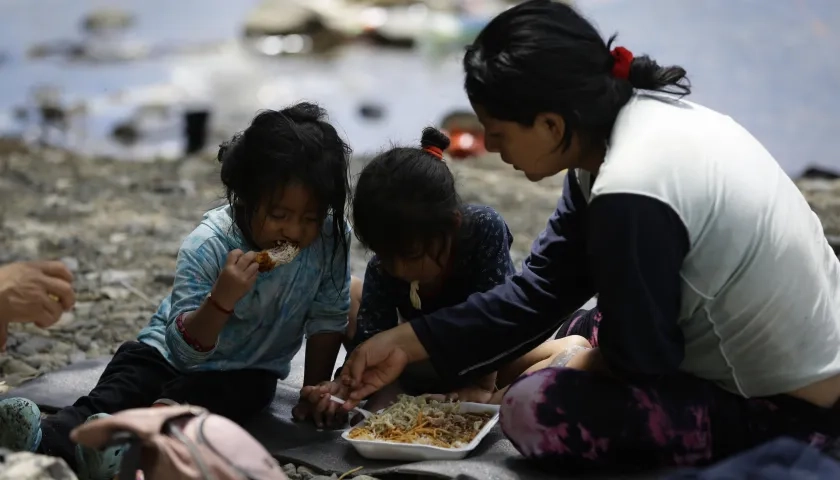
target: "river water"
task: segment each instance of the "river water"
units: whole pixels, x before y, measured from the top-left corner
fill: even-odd
[[[224,132],[244,125],[257,108],[281,106],[304,98],[322,103],[358,153],[372,152],[391,143],[415,143],[423,126],[438,122],[445,112],[469,106],[461,88],[461,70],[456,58],[439,63],[410,51],[353,45],[332,59],[300,58],[269,58],[253,55],[236,43],[245,16],[256,0],[0,0],[0,113],[0,131],[12,131],[20,127],[10,110],[24,102],[36,84],[59,86],[68,102],[85,101],[89,107],[75,145],[90,152],[125,156],[126,150],[107,140],[107,133],[139,104],[175,89],[184,101],[211,103],[214,129]],[[619,31],[619,42],[637,53],[649,52],[661,63],[679,63],[688,69],[696,89],[691,99],[731,115],[763,141],[789,174],[795,175],[810,164],[840,170],[840,134],[840,1],[824,0],[580,0],[577,5],[607,34]],[[213,54],[175,55],[129,62],[85,63],[57,59],[27,60],[26,50],[36,43],[80,38],[80,19],[85,13],[102,6],[117,6],[133,12],[138,20],[124,41],[161,46],[220,41],[225,47]],[[181,151],[178,116],[160,120],[153,140],[132,149],[129,156],[176,155]],[[382,118],[364,119],[358,109],[368,103],[383,107]]]

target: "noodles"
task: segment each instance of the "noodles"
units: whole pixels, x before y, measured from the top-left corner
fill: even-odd
[[[401,395],[398,401],[380,413],[370,417],[362,425],[351,430],[348,435],[351,439],[430,445],[445,448],[460,448],[471,442],[495,413],[489,412],[460,412],[460,404],[456,402],[445,402],[429,401],[423,397],[413,397]]]

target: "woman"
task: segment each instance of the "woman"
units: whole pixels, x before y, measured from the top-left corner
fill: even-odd
[[[546,339],[558,328],[558,320],[597,294],[599,312],[586,323],[596,330],[597,346],[573,357],[565,366],[554,366],[517,380],[503,400],[501,423],[506,434],[525,456],[567,466],[702,465],[785,434],[823,448],[840,434],[837,405],[840,389],[840,265],[824,237],[821,225],[797,188],[758,141],[729,117],[655,92],[690,93],[684,69],[660,66],[652,60],[604,42],[592,25],[568,6],[547,0],[533,0],[511,8],[490,22],[465,54],[466,91],[486,131],[486,147],[533,181],[568,170],[563,196],[520,273],[494,289],[381,334],[355,349],[342,378],[355,389],[351,397],[358,400],[395,378],[407,363],[429,358],[441,375],[477,375],[494,369]]]

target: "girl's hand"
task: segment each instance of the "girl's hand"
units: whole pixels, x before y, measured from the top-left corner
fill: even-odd
[[[299,403],[293,410],[293,415],[296,420],[301,421],[311,418],[319,428],[327,427],[331,428],[343,425],[347,420],[347,413],[341,409],[339,404],[330,400],[330,394],[343,399],[347,397],[350,389],[338,382],[325,381],[315,386],[306,386],[301,389]]]
[[[235,249],[228,254],[226,263],[213,288],[212,297],[219,305],[227,310],[232,311],[237,303],[253,286],[257,280],[259,264],[254,260],[258,252],[243,253],[240,249]]]

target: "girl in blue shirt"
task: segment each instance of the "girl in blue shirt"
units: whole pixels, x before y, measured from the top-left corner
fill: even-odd
[[[0,403],[0,447],[33,451],[64,458],[83,478],[100,479],[112,478],[119,464],[119,447],[100,452],[75,446],[69,435],[73,428],[92,417],[155,404],[184,403],[199,405],[242,424],[271,403],[277,382],[289,374],[291,360],[308,336],[304,384],[314,385],[330,378],[347,324],[350,307],[348,253],[351,232],[343,216],[349,187],[347,173],[349,149],[325,118],[325,112],[315,105],[303,103],[282,110],[261,112],[246,130],[221,147],[218,154],[228,204],[205,213],[203,221],[184,241],[178,254],[173,288],[136,341],[128,341],[119,348],[94,389],[76,403],[41,421],[37,406],[25,399],[10,399]],[[256,254],[282,241],[298,245],[300,253],[289,263],[259,274]]]

